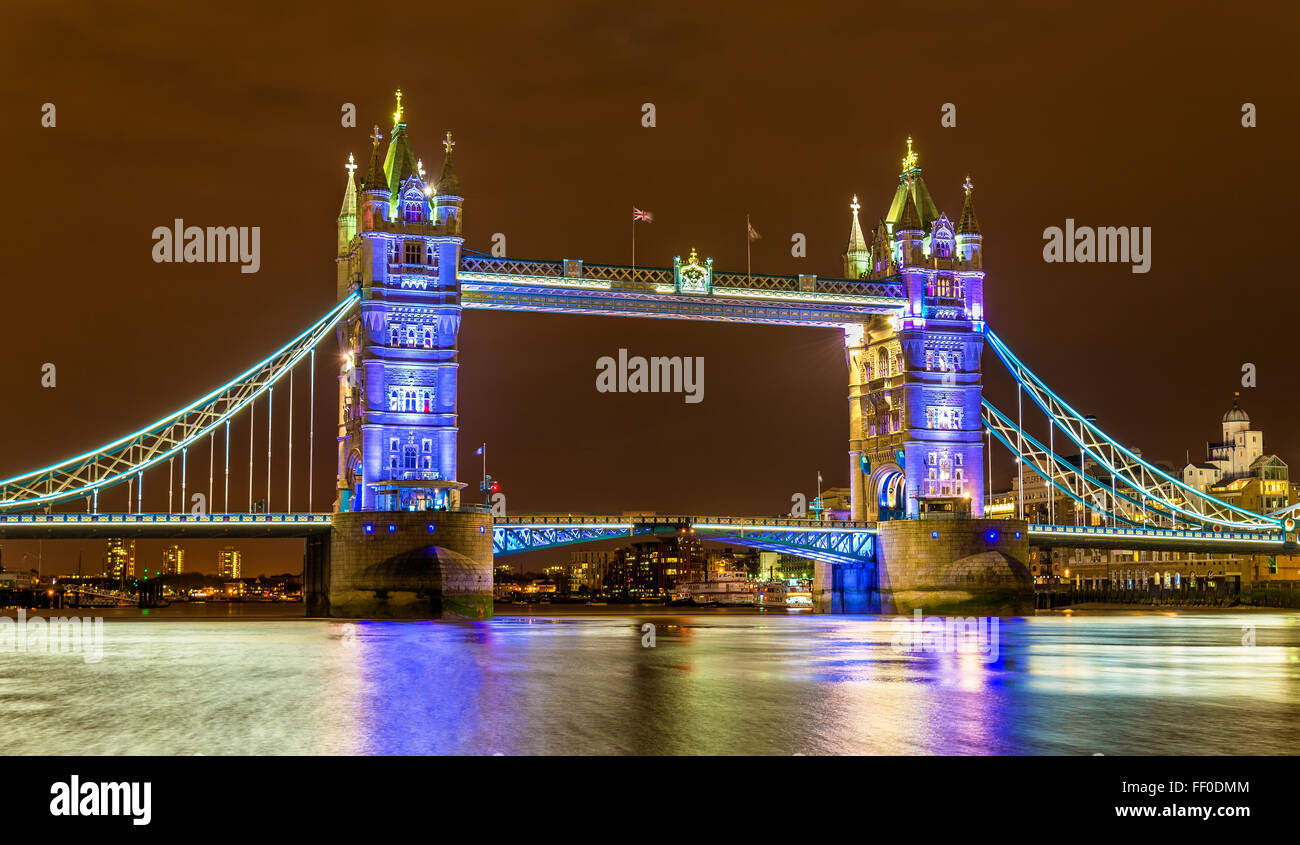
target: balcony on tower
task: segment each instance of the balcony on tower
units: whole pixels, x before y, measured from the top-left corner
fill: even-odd
[[[423,471],[417,470],[398,473],[400,477],[378,481],[371,484],[375,504],[374,509],[378,511],[442,511],[453,510],[459,505],[459,491],[467,485],[461,482],[439,479],[437,471]]]

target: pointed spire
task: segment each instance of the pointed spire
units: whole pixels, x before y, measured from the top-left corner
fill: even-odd
[[[906,231],[923,232],[922,221],[911,191],[906,191],[905,200],[900,220],[895,230],[895,234]]]
[[[920,228],[927,229],[939,216],[938,210],[921,175],[922,171],[918,164],[919,157],[913,147],[910,135],[907,140],[907,152],[902,161],[902,171],[899,175],[899,183],[885,220],[893,233],[901,222],[906,199],[910,195],[916,209]]]
[[[850,253],[859,252],[865,252],[867,247],[860,224],[859,216],[860,206],[856,193],[850,206],[852,213],[851,233],[846,252]]]
[[[355,220],[357,205],[356,201],[357,191],[354,175],[357,167],[353,156],[350,152],[345,168],[348,172],[347,184],[345,188],[345,194],[340,212],[340,218],[350,215]]]
[[[382,190],[388,193],[389,189],[383,169],[383,158],[380,152],[380,142],[383,137],[376,124],[371,135],[372,145],[372,150],[367,174],[363,183],[364,190]]]
[[[394,113],[394,123],[393,132],[384,161],[385,180],[393,196],[398,196],[403,183],[410,178],[419,178],[417,162],[407,137],[405,116],[401,103],[401,89],[396,92],[397,107]]]
[[[963,185],[965,192],[965,200],[958,227],[958,234],[979,234],[980,230],[978,220],[973,205],[973,194],[974,186],[968,174]]]
[[[441,196],[461,196],[459,179],[452,162],[452,150],[456,143],[452,138],[452,133],[447,131],[444,142],[445,156],[440,176],[437,184],[436,195]]]
[[[349,245],[356,233],[357,225],[357,188],[354,178],[354,174],[357,168],[354,157],[349,153],[348,163],[344,166],[348,173],[348,178],[344,196],[337,222],[338,242],[338,255],[343,256],[347,254]]]
[[[845,278],[861,278],[871,272],[870,252],[862,232],[859,219],[859,211],[861,207],[858,201],[858,197],[854,195],[850,206],[852,213],[852,221],[849,242],[843,255]]]

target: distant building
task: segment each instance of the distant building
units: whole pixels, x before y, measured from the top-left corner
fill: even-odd
[[[135,573],[135,539],[111,538],[107,539],[103,570],[104,575],[119,581],[134,577]]]
[[[785,581],[791,579],[811,580],[813,576],[813,561],[809,559],[790,554],[768,551],[758,552],[758,570],[756,574],[759,580],[772,580]]]
[[[242,565],[242,553],[238,550],[231,547],[227,547],[219,551],[217,556],[218,568],[217,577],[228,579],[241,579]]]
[[[723,572],[743,571],[752,577],[759,575],[760,561],[760,556],[757,550],[746,549],[734,550],[728,546],[720,551],[711,551],[707,553],[707,571],[711,576]]]
[[[175,575],[184,573],[184,563],[185,551],[177,545],[172,545],[164,550],[163,555],[163,567],[162,574],[167,575]]]
[[[608,570],[616,555],[614,550],[600,551],[571,551],[568,567],[568,575],[572,593],[584,592],[582,588],[586,588],[585,593],[596,596],[603,591]]]
[[[1256,461],[1263,455],[1264,439],[1262,430],[1253,429],[1248,415],[1239,405],[1238,396],[1234,395],[1233,406],[1222,417],[1222,441],[1206,443],[1207,459],[1201,463],[1187,463],[1182,472],[1184,482],[1205,492],[1224,481],[1232,481],[1253,474]]]
[[[707,558],[704,553],[702,541],[695,537],[673,536],[660,539],[638,542],[619,550],[608,568],[604,589],[610,594],[630,598],[654,598],[667,596],[676,582],[682,580],[703,580],[707,571]]]
[[[845,487],[843,488],[829,488],[821,493],[823,511],[822,518],[826,520],[833,520],[846,521],[850,520],[852,513],[852,488]],[[816,515],[809,513],[810,518]]]

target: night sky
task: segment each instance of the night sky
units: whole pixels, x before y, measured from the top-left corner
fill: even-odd
[[[1248,362],[1258,366],[1258,385],[1241,398],[1271,452],[1300,463],[1291,272],[1300,105],[1293,86],[1295,16],[1282,4],[1257,3],[1218,12],[1137,4],[844,4],[840,7],[639,3],[309,5],[284,13],[259,4],[221,3],[200,17],[184,5],[12,2],[3,32],[4,298],[6,354],[0,367],[0,476],[9,477],[99,446],[185,405],[260,360],[331,308],[335,294],[335,226],[351,151],[364,171],[372,123],[389,135],[394,89],[401,87],[414,151],[436,175],[444,131],[454,131],[468,248],[486,251],[500,232],[512,257],[629,264],[633,204],[656,215],[637,230],[637,264],[665,266],[694,247],[725,271],[745,269],[745,214],[764,238],[753,245],[753,272],[841,274],[851,195],[859,194],[866,230],[887,211],[909,134],[937,205],[956,221],[968,173],[984,235],[988,322],[1065,398],[1151,458],[1202,458]],[[501,480],[511,512],[775,514],[788,509],[791,493],[847,484],[847,376],[841,336],[836,330],[466,311],[460,336],[460,479],[478,487],[477,445],[489,443],[489,471]],[[705,400],[696,406],[673,394],[597,394],[594,362],[623,346],[633,354],[705,357]],[[243,275],[235,264],[154,264],[151,231],[179,217],[197,226],[261,226],[262,269]],[[1084,226],[1152,226],[1152,271],[1134,275],[1125,264],[1045,264],[1042,231],[1069,218]],[[333,500],[334,372],[318,366],[316,508]],[[244,542],[247,573],[300,571],[299,542]],[[45,543],[46,572],[99,562],[103,543]],[[1014,408],[1009,379],[985,352],[987,396]],[[246,509],[246,460],[236,435],[231,510]],[[190,543],[189,567],[212,572],[219,543]],[[146,508],[165,508],[166,471],[147,477]],[[306,453],[305,381],[298,380],[297,461]],[[8,567],[36,544],[4,543]],[[808,258],[790,256],[794,232],[807,235]],[[43,363],[57,365],[57,388],[41,388]],[[357,105],[358,127],[341,127],[342,104]],[[1258,107],[1257,128],[1242,128],[1242,103]],[[956,105],[956,128],[939,126],[943,103]],[[40,126],[45,102],[57,106],[57,127]],[[642,127],[642,103],[655,104],[657,127]],[[100,508],[124,507],[125,492],[104,494]],[[1005,483],[1011,461],[997,452],[994,473]],[[286,497],[279,463],[272,505]],[[206,490],[206,458],[190,466]],[[276,390],[280,433],[288,413]]]

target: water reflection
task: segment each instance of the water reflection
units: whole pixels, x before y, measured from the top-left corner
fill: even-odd
[[[650,615],[584,613],[503,617],[477,624],[169,619],[106,623],[104,660],[88,665],[74,655],[0,654],[0,716],[8,728],[10,754],[979,754],[1294,753],[1300,731],[1300,626],[1291,614],[1147,615],[1067,615],[1001,620],[998,660],[989,662],[980,654],[916,654],[896,649],[891,618],[724,612]],[[644,622],[655,624],[655,648],[642,647]],[[1253,625],[1254,646],[1243,646],[1243,625]]]

